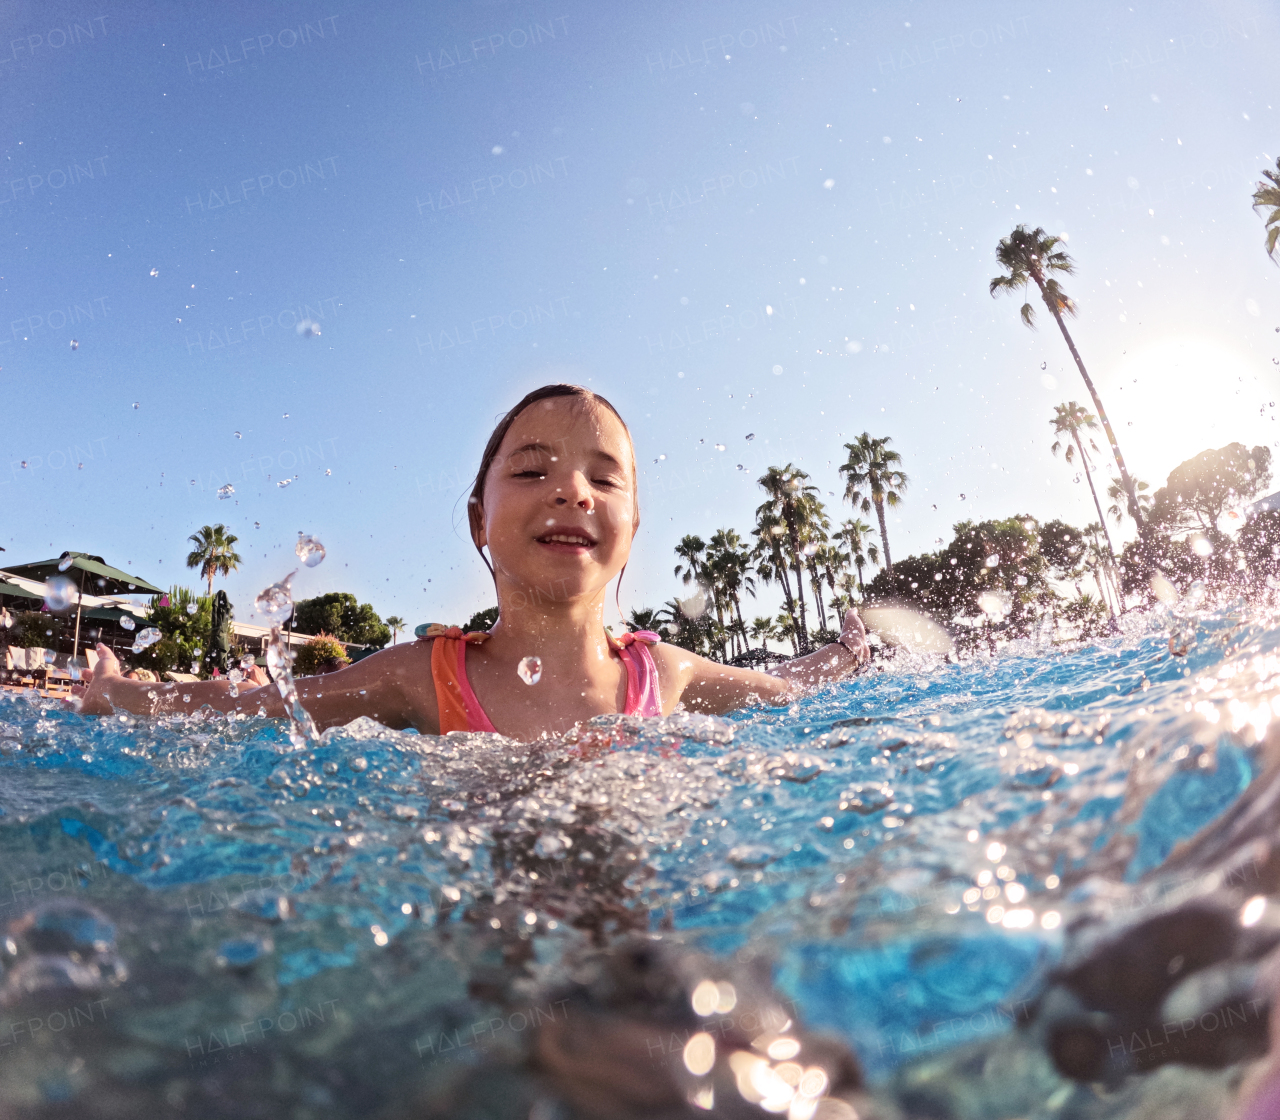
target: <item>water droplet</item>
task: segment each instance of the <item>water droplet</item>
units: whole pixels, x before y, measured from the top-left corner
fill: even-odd
[[[235,493],[234,488],[230,483],[224,485],[217,490],[217,495],[220,500],[224,500],[229,498]]]
[[[985,566],[991,568],[998,566],[1000,559],[999,554],[993,554],[986,557],[985,562]]]
[[[367,759],[362,756],[356,756],[349,759],[347,765],[352,771],[359,772],[363,772],[367,770],[369,765]]]
[[[262,591],[255,600],[255,607],[258,612],[265,616],[270,624],[275,625],[283,624],[292,610],[291,581],[296,572],[292,572],[281,580]]]
[[[1008,612],[1012,604],[1011,596],[1004,592],[984,592],[978,599],[978,606],[988,617],[997,620],[1004,617]]]
[[[261,522],[256,521],[255,520],[254,525],[255,529],[261,528],[260,523]]]
[[[239,684],[244,678],[242,671],[238,668],[233,668],[227,674],[228,680],[234,685]]]
[[[229,695],[234,698],[239,696],[239,686],[234,682],[232,682],[229,687]]]
[[[722,451],[726,450],[726,445],[717,442],[714,446],[717,451]]]
[[[307,567],[315,567],[325,559],[326,551],[321,542],[312,535],[300,535],[295,547],[295,553]]]
[[[187,693],[181,695],[181,699],[184,704],[190,702],[191,698],[191,694]],[[194,662],[191,670],[194,672],[197,670]]]
[[[321,335],[321,328],[317,323],[308,318],[302,320],[297,323],[295,329],[297,334],[304,337],[313,337]]]
[[[197,613],[198,607],[196,603],[190,602],[185,606],[186,613],[193,616]]]
[[[69,555],[60,560],[57,566],[59,572],[65,572],[71,567],[75,559]]]
[[[55,576],[45,581],[45,592],[44,599],[46,604],[51,611],[64,610],[76,601],[76,588],[74,583],[68,578],[64,576]]]
[[[255,659],[252,655],[246,654],[240,659],[240,668],[246,671],[252,670],[255,664]]]
[[[741,471],[745,471],[746,467],[742,464],[737,464],[737,470]]]
[[[279,488],[284,488],[290,485],[293,479],[284,479],[276,483]]]
[[[664,454],[660,454],[657,461],[665,461],[666,457],[666,455]]]
[[[242,434],[240,431],[236,431],[233,433],[235,438],[240,439],[242,438]]]
[[[963,501],[966,500],[966,496],[964,493],[960,493],[959,496],[959,500]]]
[[[162,633],[157,627],[146,627],[138,633],[135,640],[136,652],[143,650],[159,642],[162,638]]]
[[[122,614],[119,618],[119,625],[127,631],[133,631],[136,627],[136,623],[133,617],[127,614]]]
[[[781,375],[784,371],[782,365],[775,365],[771,368],[774,375]]]
[[[1040,368],[1043,370],[1047,369],[1047,362],[1042,362]]]
[[[755,433],[749,433],[744,437],[748,441],[752,441],[755,437]]]
[[[73,338],[70,342],[70,349],[74,351],[79,349],[79,341]]]
[[[139,410],[140,406],[139,402],[133,402],[131,407],[135,410]]]
[[[496,145],[491,148],[491,154],[495,155],[500,155],[504,153],[504,148],[500,145]]]
[[[536,656],[527,656],[520,661],[517,671],[519,676],[526,684],[531,686],[536,684],[541,680],[542,666],[541,658]]]
[[[150,271],[150,276],[154,278],[158,276],[159,272],[158,268],[153,267]]]

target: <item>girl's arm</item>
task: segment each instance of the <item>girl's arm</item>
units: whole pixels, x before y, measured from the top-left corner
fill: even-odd
[[[719,714],[745,706],[755,698],[763,701],[784,702],[807,688],[852,676],[870,657],[865,628],[854,610],[845,614],[840,642],[830,644],[802,657],[795,658],[767,673],[723,665],[668,645],[658,647],[677,676],[677,697],[691,710]]]
[[[319,729],[343,724],[365,714],[392,729],[416,727],[421,733],[437,733],[438,715],[432,681],[429,643],[414,643],[373,654],[348,667],[319,677],[301,677],[296,680],[299,696]],[[224,680],[158,684],[127,679],[121,675],[119,662],[109,648],[99,643],[97,669],[83,674],[90,682],[79,709],[84,714],[109,715],[121,710],[146,716],[193,712],[206,706],[221,712],[242,712],[255,716],[261,709],[269,718],[287,715],[278,689],[274,683],[259,687],[241,687],[238,697],[230,695],[230,683]]]

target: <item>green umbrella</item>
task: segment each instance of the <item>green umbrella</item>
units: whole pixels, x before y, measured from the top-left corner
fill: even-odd
[[[78,651],[83,595],[88,582],[90,595],[115,595],[143,592],[163,594],[163,590],[138,577],[106,564],[102,557],[79,552],[66,551],[55,559],[8,567],[4,570],[10,574],[36,580],[46,580],[55,575],[76,572],[77,576],[71,577],[79,588],[73,658]]]
[[[38,593],[29,590],[15,583],[5,580],[0,574],[0,596],[11,596],[23,598],[29,598],[38,600],[42,598]]]

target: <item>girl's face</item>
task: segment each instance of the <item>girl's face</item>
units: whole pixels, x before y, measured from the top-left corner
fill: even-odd
[[[625,564],[638,523],[632,446],[626,430],[612,412],[581,398],[564,397],[535,402],[520,413],[511,425],[485,478],[477,546],[487,545],[500,586],[504,581],[536,597],[536,602],[561,602],[600,592]]]

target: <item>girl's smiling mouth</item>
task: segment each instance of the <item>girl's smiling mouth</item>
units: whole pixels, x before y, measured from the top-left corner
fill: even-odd
[[[557,552],[584,553],[595,547],[597,541],[585,531],[568,527],[552,526],[549,531],[536,537],[535,540],[541,545]]]

